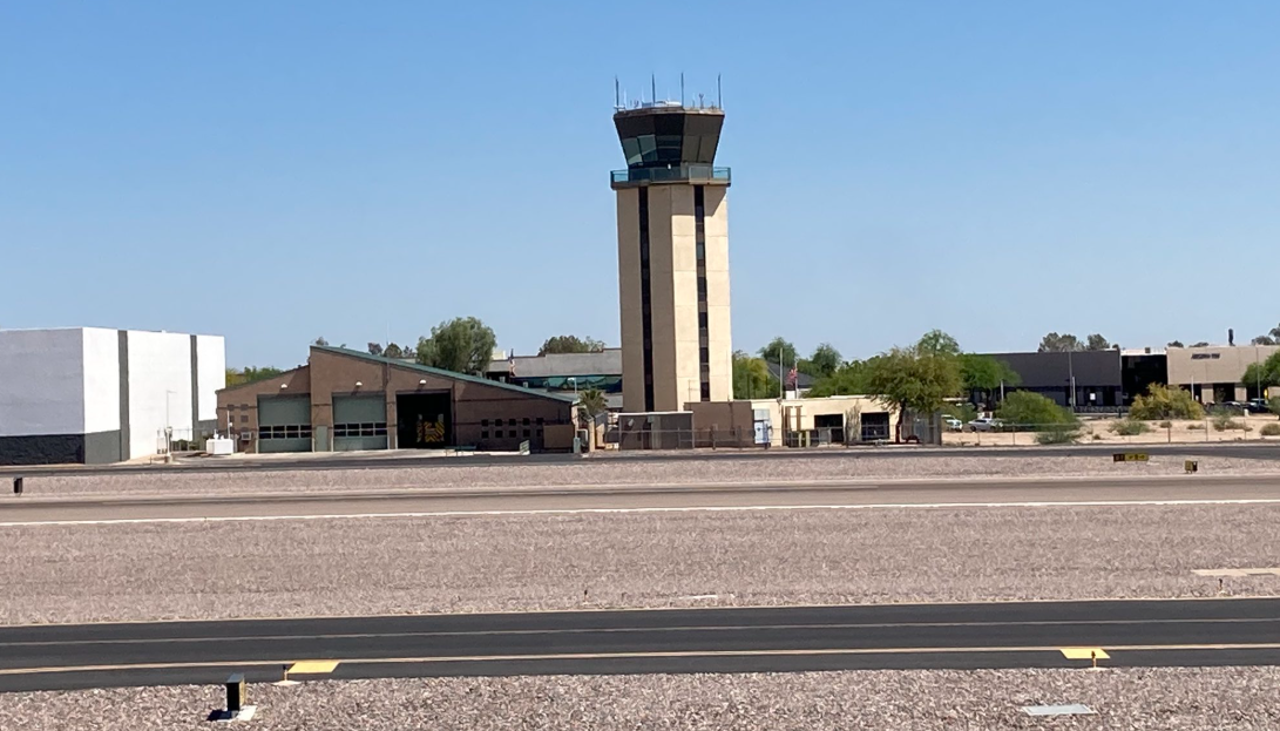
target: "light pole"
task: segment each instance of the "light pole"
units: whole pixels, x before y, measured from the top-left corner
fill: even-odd
[[[172,431],[170,415],[170,400],[172,395],[177,392],[171,390],[165,390],[166,397],[165,401],[166,411],[165,428],[164,432],[165,436],[165,453],[168,454],[171,452],[171,437]]]
[[[579,396],[578,395],[577,380],[575,377],[569,377],[567,380],[573,383],[574,393],[575,397]]]

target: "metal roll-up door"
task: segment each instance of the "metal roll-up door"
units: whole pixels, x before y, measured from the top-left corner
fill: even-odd
[[[304,452],[312,450],[311,404],[309,396],[260,396],[258,400],[258,452],[263,453],[286,452]]]
[[[386,404],[381,394],[373,395],[335,395],[333,399],[334,429],[333,436],[334,451],[372,450],[388,449],[386,414]]]

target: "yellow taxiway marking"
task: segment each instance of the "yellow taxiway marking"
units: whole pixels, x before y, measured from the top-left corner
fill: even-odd
[[[289,668],[288,672],[292,674],[328,674],[333,672],[339,664],[339,661],[333,660],[310,660],[308,661],[299,661],[292,664]]]
[[[897,648],[844,648],[781,650],[685,651],[536,654],[409,657],[345,658],[341,662],[348,664],[421,664],[540,661],[745,657],[797,657],[936,654],[1063,652],[1080,648],[1016,646],[1012,647],[919,647]],[[86,665],[82,666],[56,666],[0,669],[0,676],[73,672],[92,672],[205,668],[279,666],[288,662],[267,659],[253,660]],[[1236,643],[1228,644],[1139,645],[1113,646],[1111,651],[1210,651],[1233,650],[1280,650],[1280,643]],[[1098,648],[1083,648],[1087,660],[1089,650]],[[1098,655],[1099,659],[1110,657],[1103,653]]]
[[[1078,648],[1061,648],[1061,652],[1066,659],[1075,660],[1106,659],[1110,657],[1106,651],[1101,648],[1080,647]]]

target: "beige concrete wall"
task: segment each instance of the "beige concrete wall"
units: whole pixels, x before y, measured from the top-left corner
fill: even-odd
[[[731,333],[727,187],[705,186],[704,191],[704,230],[706,249],[706,263],[710,380],[712,401],[724,401],[732,399],[732,346]]]
[[[675,411],[684,403],[700,399],[701,373],[697,268],[694,185],[674,184],[648,186],[648,222],[654,411]],[[732,354],[730,310],[726,187],[704,186],[704,219],[706,243],[709,370],[712,401],[726,401],[732,398]],[[638,192],[635,188],[618,190],[619,281],[624,379],[624,409],[633,412],[644,411],[643,323],[639,250]]]
[[[620,306],[624,407],[630,410],[639,411],[644,409],[642,300],[641,295],[638,207],[638,189],[629,188],[617,190],[617,214]]]
[[[1239,346],[1214,346],[1198,348],[1168,348],[1167,353],[1168,376],[1170,385],[1185,386],[1211,384],[1238,384],[1247,367],[1256,362],[1262,362],[1279,350],[1280,346],[1264,346],[1243,345]]]

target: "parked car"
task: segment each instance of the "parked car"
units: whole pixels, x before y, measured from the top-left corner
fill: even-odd
[[[989,417],[979,417],[969,422],[967,426],[971,431],[978,432],[1000,431],[1003,427],[1003,423],[1001,420]]]
[[[1251,413],[1256,414],[1266,414],[1270,413],[1270,405],[1266,399],[1256,398],[1249,401],[1246,405],[1247,410]]]
[[[954,416],[948,415],[943,415],[942,420],[943,426],[949,430],[958,432],[963,430],[964,424],[962,421]]]
[[[1214,406],[1211,411],[1225,412],[1242,415],[1248,413],[1250,410],[1247,404],[1237,401],[1227,401]]]

